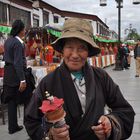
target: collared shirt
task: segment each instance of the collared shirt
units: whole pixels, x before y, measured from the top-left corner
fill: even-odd
[[[22,45],[24,43],[22,39],[18,36],[15,36],[15,38],[17,38],[21,43]]]
[[[22,45],[24,43],[22,39],[18,36],[14,37],[17,38],[21,43]],[[21,80],[23,81],[19,81],[22,83],[26,82],[26,80]]]
[[[74,83],[78,96],[82,107],[83,113],[85,113],[86,99],[86,91],[85,80],[83,76],[82,79],[80,79],[76,78],[72,73],[71,75],[72,79]]]

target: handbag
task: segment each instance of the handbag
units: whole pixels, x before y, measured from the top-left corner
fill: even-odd
[[[27,84],[26,88],[21,94],[20,92],[17,94],[18,98],[17,102],[18,101],[17,103],[19,104],[23,104],[27,102],[31,99],[33,90],[35,89],[35,81],[34,77],[32,73],[32,68],[27,68],[25,71],[26,84]]]
[[[17,104],[24,104],[24,103],[29,101],[32,96],[32,93],[35,88],[35,81],[34,77],[32,73],[32,69],[31,68],[27,68],[25,71],[25,75],[27,86],[25,90],[21,93],[18,91],[19,86],[13,87],[8,86],[4,85],[3,88],[1,95],[1,102],[4,103],[8,103],[12,98],[16,98]]]

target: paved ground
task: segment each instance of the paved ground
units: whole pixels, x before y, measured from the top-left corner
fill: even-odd
[[[132,61],[131,68],[129,70],[123,71],[113,71],[114,66],[106,68],[105,69],[111,76],[115,82],[119,85],[125,97],[130,103],[133,107],[136,113],[135,122],[132,136],[128,139],[131,140],[140,140],[140,78],[135,78],[135,66],[133,58]],[[27,140],[28,138],[27,134],[26,133],[25,129],[19,132],[12,135],[9,135],[7,129],[7,122],[6,120],[6,125],[2,125],[2,122],[0,118],[0,140]],[[22,118],[21,116],[19,119],[20,124],[22,124]],[[21,109],[20,107],[21,113],[23,108],[21,107]],[[22,116],[22,114],[20,115]],[[6,119],[7,121],[7,118]]]

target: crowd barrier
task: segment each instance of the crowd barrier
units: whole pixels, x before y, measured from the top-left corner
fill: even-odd
[[[89,63],[94,66],[103,68],[111,65],[115,64],[115,55],[105,55],[103,56],[93,57],[89,59]],[[0,77],[3,77],[4,73],[4,66],[5,62],[4,61],[0,61]],[[57,66],[55,65],[50,65],[50,67],[49,65],[47,69],[48,73],[49,73],[49,72],[54,70]]]
[[[115,64],[115,55],[103,55],[105,56],[92,57],[90,60],[90,64],[97,67],[101,67],[102,68],[107,67],[111,65]]]

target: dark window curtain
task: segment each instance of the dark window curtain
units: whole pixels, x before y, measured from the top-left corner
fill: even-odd
[[[39,20],[34,18],[33,21],[33,27],[39,27]]]
[[[27,28],[29,28],[31,25],[31,21],[30,12],[25,11],[12,6],[10,6],[9,9],[10,23],[11,24],[15,21],[13,20],[20,19],[24,22],[24,23]]]
[[[49,13],[47,12],[43,12],[43,24],[44,26],[49,23]]]
[[[0,24],[7,24],[7,5],[1,2],[0,3]]]
[[[58,17],[56,16],[54,16],[54,23],[58,23]]]
[[[97,29],[97,33],[99,33],[99,29],[97,21],[96,23]]]

